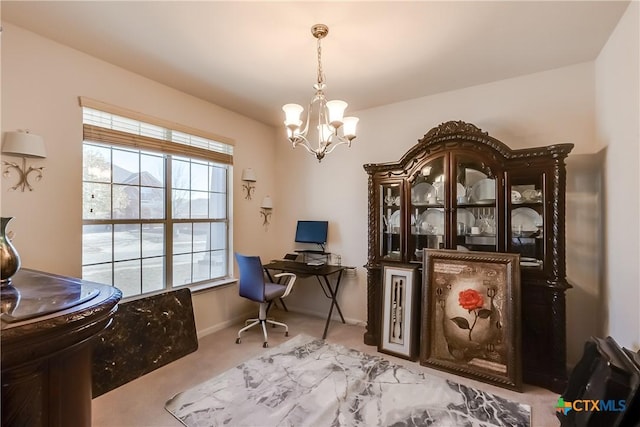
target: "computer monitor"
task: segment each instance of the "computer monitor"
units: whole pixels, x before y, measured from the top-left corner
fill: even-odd
[[[314,243],[320,245],[325,245],[327,241],[328,227],[328,221],[317,221],[301,220],[297,222],[295,238],[295,242],[302,243]]]

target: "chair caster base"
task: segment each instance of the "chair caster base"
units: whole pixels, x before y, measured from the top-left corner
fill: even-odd
[[[264,342],[263,344],[263,348],[268,348],[268,342]]]
[[[235,342],[237,343],[235,344],[240,344],[241,343],[241,339],[239,338],[237,338]]]

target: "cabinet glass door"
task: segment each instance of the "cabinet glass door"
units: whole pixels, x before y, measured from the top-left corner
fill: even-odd
[[[419,173],[411,184],[411,202],[410,206],[411,220],[411,232],[408,244],[410,261],[422,261],[424,248],[440,249],[444,248],[445,220],[445,193],[446,183],[444,166],[445,164],[444,157],[438,157],[422,166]]]
[[[379,189],[380,198],[379,202],[380,214],[380,258],[387,260],[401,260],[402,234],[402,229],[403,223],[401,205],[402,207],[401,187],[401,183],[391,183],[387,184],[382,184]]]
[[[488,166],[477,158],[466,155],[456,155],[455,160],[455,173],[456,179],[454,200],[456,204],[456,222],[451,233],[455,236],[455,248],[459,250],[485,251],[494,252],[498,250],[498,244],[497,233],[499,222],[497,205],[498,201],[498,183],[495,172]]]
[[[528,176],[510,176],[510,201],[507,206],[510,214],[508,220],[510,225],[507,229],[509,236],[508,242],[509,246],[508,251],[514,253],[520,253],[521,268],[540,270],[544,268],[545,217],[544,208],[544,174]]]

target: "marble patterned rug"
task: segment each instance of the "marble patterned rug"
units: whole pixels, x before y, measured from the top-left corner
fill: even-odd
[[[353,427],[388,426],[530,426],[530,407],[435,376],[417,372],[395,364],[382,357],[367,354],[305,335],[298,336],[199,385],[176,395],[166,403],[166,409],[187,427],[230,426],[234,427],[301,426],[346,426]]]

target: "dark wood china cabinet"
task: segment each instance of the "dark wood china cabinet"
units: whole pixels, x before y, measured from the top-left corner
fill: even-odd
[[[363,165],[368,177],[368,274],[367,285],[368,321],[364,342],[369,345],[378,345],[380,337],[382,266],[390,264],[422,264],[423,248],[519,253],[521,262],[521,319],[523,378],[526,383],[542,386],[559,393],[563,391],[567,381],[566,368],[565,291],[570,287],[565,276],[565,160],[574,144],[559,144],[542,147],[514,150],[472,124],[461,121],[450,121],[433,128],[397,162]]]

